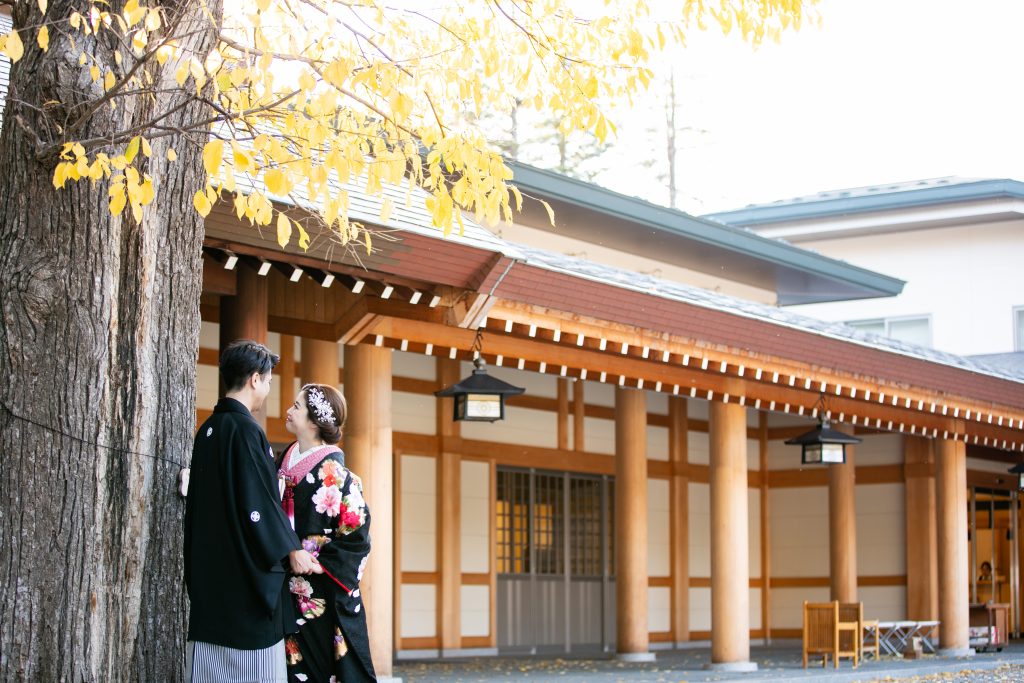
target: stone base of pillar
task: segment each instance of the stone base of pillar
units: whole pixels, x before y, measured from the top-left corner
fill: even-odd
[[[937,655],[943,657],[973,657],[976,653],[976,649],[969,647],[965,647],[963,648],[941,648],[937,650]]]
[[[656,661],[656,655],[652,652],[640,652],[638,653],[616,653],[614,657],[615,660],[627,663],[643,663]]]
[[[756,662],[745,661],[747,662],[742,662],[706,663],[703,668],[705,670],[730,673],[748,673],[758,671],[758,666]]]

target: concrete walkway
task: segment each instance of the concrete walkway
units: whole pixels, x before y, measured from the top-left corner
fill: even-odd
[[[449,682],[482,683],[513,680],[572,683],[620,681],[626,683],[644,682],[663,683],[693,683],[709,681],[741,681],[748,683],[795,681],[842,683],[881,681],[935,681],[963,683],[981,681],[1024,681],[1024,641],[1012,644],[1000,653],[981,653],[969,658],[946,658],[930,655],[918,660],[905,660],[889,657],[863,663],[855,670],[848,660],[843,660],[839,669],[815,667],[803,669],[800,646],[751,647],[751,659],[759,665],[756,672],[744,674],[705,671],[703,667],[710,659],[710,649],[657,650],[657,659],[654,663],[627,664],[608,659],[518,657],[497,657],[423,662],[403,661],[396,665],[394,675],[407,683]]]

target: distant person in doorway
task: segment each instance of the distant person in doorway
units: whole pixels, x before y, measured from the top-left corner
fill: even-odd
[[[272,370],[280,358],[260,343],[239,340],[229,345],[220,356],[220,373],[226,393],[195,435],[184,520],[184,578],[190,599],[188,639],[188,680],[192,683],[284,683],[286,679],[284,636],[297,630],[294,602],[287,588],[289,574],[306,575],[320,570],[314,557],[302,547],[282,509],[271,447],[263,430],[251,414],[262,406],[270,390]]]
[[[299,612],[299,633],[287,636],[285,644],[289,681],[307,681],[319,683],[357,683],[376,680],[371,658],[365,612],[360,590],[360,582],[370,549],[370,513],[363,497],[361,480],[345,467],[344,454],[338,447],[347,414],[344,396],[331,385],[307,384],[301,389],[287,414],[285,426],[296,438],[281,457],[278,470],[284,486],[283,507],[304,548],[316,557],[324,572],[317,576],[293,575],[288,583]]]
[[[993,574],[992,567],[991,563],[987,561],[983,561],[980,566],[978,581],[991,581],[993,578]]]

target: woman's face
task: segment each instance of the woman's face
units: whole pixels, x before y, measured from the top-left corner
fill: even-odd
[[[298,437],[303,437],[310,438],[314,436],[318,433],[318,426],[309,418],[307,404],[303,392],[299,392],[292,405],[287,411],[285,424],[286,430]]]

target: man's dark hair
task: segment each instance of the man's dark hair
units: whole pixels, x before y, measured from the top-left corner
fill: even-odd
[[[226,391],[230,392],[240,390],[252,374],[257,373],[264,375],[272,370],[280,360],[279,356],[271,351],[268,347],[250,340],[237,340],[228,345],[220,355],[219,370]]]

